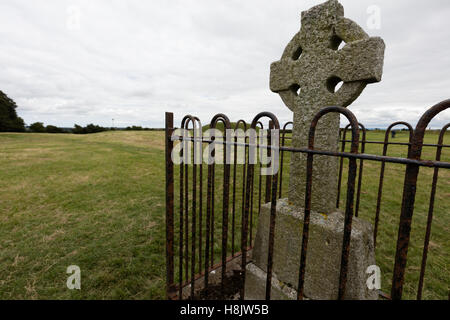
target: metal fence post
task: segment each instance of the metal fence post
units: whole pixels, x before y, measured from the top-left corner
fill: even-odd
[[[174,129],[173,126],[173,113],[165,112],[165,151],[166,173],[166,293],[168,298],[174,282],[174,209],[174,178],[173,163],[171,157],[173,146],[173,142],[171,138]]]

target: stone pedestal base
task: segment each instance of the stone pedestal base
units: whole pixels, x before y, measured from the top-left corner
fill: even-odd
[[[343,236],[344,216],[340,211],[327,215],[311,212],[305,278],[305,296],[310,299],[319,300],[336,300],[338,296],[340,265]],[[296,299],[298,280],[303,224],[303,209],[298,209],[288,204],[287,199],[278,200],[277,209],[274,248],[272,295],[272,299]],[[352,224],[352,232],[345,299],[365,300],[378,298],[377,290],[369,290],[365,282],[369,276],[366,271],[370,265],[375,265],[375,259],[373,239],[373,232],[371,224],[355,217]],[[247,269],[245,289],[246,299],[264,299],[266,278],[270,209],[270,203],[261,207],[252,259],[253,263],[248,265]]]

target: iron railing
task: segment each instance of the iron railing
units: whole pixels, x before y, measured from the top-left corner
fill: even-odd
[[[438,179],[440,169],[450,169],[450,162],[441,161],[442,150],[450,146],[444,144],[444,136],[450,124],[445,125],[440,132],[437,144],[424,144],[425,131],[431,120],[450,107],[450,100],[446,100],[432,107],[422,116],[414,130],[407,122],[395,122],[386,130],[384,141],[366,141],[366,129],[349,110],[339,107],[324,108],[313,119],[309,134],[308,148],[294,148],[285,144],[292,138],[286,134],[292,122],[286,123],[282,130],[279,146],[272,146],[270,138],[265,146],[254,138],[243,136],[244,142],[238,142],[238,136],[232,139],[225,134],[224,139],[218,140],[201,135],[203,127],[199,119],[189,115],[183,118],[180,128],[193,132],[193,136],[173,134],[175,130],[172,113],[166,113],[166,255],[167,263],[166,273],[167,295],[169,299],[198,298],[196,289],[208,290],[210,286],[209,277],[220,269],[220,293],[224,298],[227,285],[227,266],[240,264],[240,277],[244,282],[248,254],[253,245],[254,213],[254,200],[257,196],[257,212],[259,213],[262,200],[271,204],[270,217],[266,290],[266,299],[270,299],[277,200],[282,196],[284,161],[286,153],[307,153],[307,171],[304,220],[302,234],[298,291],[298,299],[303,299],[306,258],[311,207],[312,175],[315,155],[338,157],[340,161],[336,207],[340,206],[341,186],[343,177],[344,159],[348,159],[348,166],[344,231],[339,282],[339,299],[343,299],[346,289],[352,218],[359,215],[364,161],[381,162],[374,222],[374,242],[376,246],[380,220],[380,213],[386,162],[406,165],[393,275],[390,296],[382,293],[383,297],[397,300],[402,298],[406,266],[419,169],[425,167],[434,168],[422,256],[418,289],[416,297],[421,300],[424,281]],[[315,129],[320,119],[330,112],[339,113],[347,118],[349,125],[341,131],[341,152],[318,150],[314,148]],[[280,152],[281,161],[279,171],[265,178],[265,194],[263,198],[263,176],[258,175],[258,187],[255,193],[254,155],[249,148],[256,148],[261,151],[266,150],[269,157],[271,152]],[[202,154],[204,145],[217,145],[223,145],[223,173],[217,177],[214,162],[207,164],[206,210],[204,205],[203,164],[195,161],[190,166],[188,159],[192,154],[183,151],[192,148],[194,160]],[[179,178],[178,221],[175,221],[175,177],[174,164],[171,158],[176,140],[185,145],[180,154],[184,161],[179,167]],[[261,118],[270,118],[269,129],[280,130],[278,119],[271,113],[263,112],[255,117],[249,127],[253,129],[265,130]],[[410,135],[408,143],[388,141],[391,131],[399,125],[405,126]],[[408,158],[386,156],[390,145],[408,146]],[[232,124],[226,115],[218,114],[211,121],[210,128],[215,128],[219,122],[226,129],[232,129]],[[218,221],[221,225],[220,262],[215,260],[215,226]],[[436,147],[435,160],[421,160],[422,147]],[[382,155],[364,154],[367,144],[378,144],[383,146]],[[222,189],[221,218],[216,222],[216,187]],[[237,147],[244,148],[245,162],[242,166],[242,175],[238,178]],[[234,129],[240,126],[247,130],[248,124],[243,120],[238,120]],[[236,248],[239,228],[241,238],[239,252]],[[175,276],[175,258],[177,252],[178,258],[178,274]],[[245,295],[243,281],[240,286],[240,299]],[[228,228],[231,209],[231,242]],[[347,131],[351,128],[352,138],[347,140]],[[351,143],[350,152],[346,152],[346,143]],[[238,202],[241,206],[239,225],[238,218]],[[175,251],[175,236],[178,236],[178,246]],[[229,161],[234,147],[234,161]],[[217,178],[222,178],[222,184],[217,185]],[[242,191],[238,195],[239,184]],[[360,130],[363,136],[360,142]],[[188,173],[192,166],[192,175]],[[216,156],[212,150],[211,157]]]

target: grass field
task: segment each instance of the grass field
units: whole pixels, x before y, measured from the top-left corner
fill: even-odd
[[[0,134],[0,299],[165,299],[165,233],[164,132],[107,132],[92,135]],[[441,170],[437,196],[425,285],[424,299],[447,299],[449,284],[449,242],[450,170]],[[403,181],[404,167],[397,165],[387,165],[381,217],[377,261],[383,272],[382,288],[389,291],[395,252],[395,245]],[[417,285],[431,182],[432,169],[423,169],[420,176],[409,258],[405,296],[413,299]],[[366,163],[363,183],[360,216],[373,222],[380,163]],[[82,278],[82,290],[68,290],[66,268],[70,265],[80,265]],[[388,153],[393,156],[406,156],[406,147],[392,147]],[[383,132],[370,132],[368,140],[383,140]],[[381,146],[369,145],[366,152],[381,154]],[[423,158],[434,159],[434,150],[425,147]],[[437,143],[437,134],[429,133],[425,142]],[[406,141],[407,133],[401,133],[394,141]],[[443,161],[450,161],[450,149],[443,153]],[[287,191],[288,176],[286,172],[284,190]],[[449,135],[445,143],[450,144]]]

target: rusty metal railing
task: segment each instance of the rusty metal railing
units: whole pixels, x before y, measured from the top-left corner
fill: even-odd
[[[285,153],[303,153],[307,155],[307,173],[303,230],[299,230],[302,236],[298,290],[298,298],[303,299],[307,252],[314,157],[318,155],[340,158],[338,194],[335,205],[340,206],[344,159],[348,159],[348,166],[343,244],[341,255],[338,298],[343,300],[346,288],[352,221],[353,216],[358,216],[361,196],[364,162],[381,162],[374,216],[374,242],[376,246],[379,229],[385,167],[387,163],[402,164],[406,166],[391,292],[391,297],[383,293],[384,298],[401,299],[404,285],[406,265],[419,171],[421,167],[434,168],[417,293],[417,300],[422,298],[439,171],[443,169],[450,170],[450,162],[441,161],[442,150],[450,147],[444,143],[444,136],[450,125],[443,126],[437,144],[424,144],[425,130],[433,118],[450,107],[450,99],[431,107],[419,121],[415,129],[406,122],[395,122],[386,130],[384,141],[367,141],[366,130],[348,109],[337,107],[331,107],[321,110],[312,121],[307,148],[295,148],[285,144],[291,138],[287,134],[292,122],[284,124],[278,147],[269,139],[266,145],[260,143],[259,138],[244,136],[241,143],[236,135],[233,140],[225,134],[223,139],[204,137],[201,133],[203,128],[199,119],[189,115],[183,118],[180,128],[185,129],[183,135],[176,135],[172,113],[166,113],[166,261],[166,283],[167,295],[169,299],[200,298],[197,292],[211,288],[210,278],[220,269],[219,285],[220,297],[226,297],[228,266],[233,263],[239,267],[239,278],[244,281],[248,257],[253,245],[254,214],[259,215],[262,200],[270,203],[270,212],[266,291],[266,299],[270,299],[276,217],[276,202],[282,195]],[[323,115],[335,111],[346,117],[350,123],[341,133],[341,148],[339,152],[314,149],[315,128]],[[255,188],[255,164],[251,161],[254,154],[250,152],[251,148],[266,152],[268,156],[278,151],[281,159],[279,170],[265,179],[265,188],[263,188],[261,171],[257,170],[258,188]],[[207,164],[207,180],[206,199],[204,193],[204,169],[202,161],[189,165],[189,159],[201,156],[205,144],[207,148],[221,144],[223,148],[223,171],[216,175],[215,162]],[[174,141],[179,141],[184,147],[179,153],[184,162],[179,165],[179,199],[175,202],[175,170],[171,156],[175,148]],[[248,127],[265,131],[260,118],[270,118],[268,129],[280,130],[278,119],[272,114],[265,112],[257,115]],[[391,142],[389,136],[394,127],[404,125],[409,133],[409,142]],[[408,146],[407,158],[387,156],[390,145]],[[231,129],[233,123],[223,114],[218,114],[211,121],[210,128],[215,128],[220,121],[226,129]],[[435,160],[421,160],[422,150],[424,146],[436,148]],[[382,155],[365,154],[365,147],[370,144],[383,145]],[[243,148],[245,161],[240,172],[237,162],[237,150]],[[235,129],[242,125],[246,131],[248,124],[241,119],[235,125]],[[245,292],[242,281],[238,295],[243,299]],[[215,233],[217,225],[221,226],[220,242]],[[352,138],[347,141],[346,134],[351,127]],[[222,194],[220,201],[216,199],[217,188]],[[223,215],[216,217],[215,210],[220,208]],[[175,275],[175,259],[178,255],[177,271]],[[346,152],[346,143],[350,143],[350,152]],[[234,162],[229,162],[234,148]],[[175,206],[178,210],[178,220],[175,219]],[[237,241],[240,232],[240,247]],[[229,228],[231,212],[231,233]],[[215,150],[210,155],[214,158]]]

